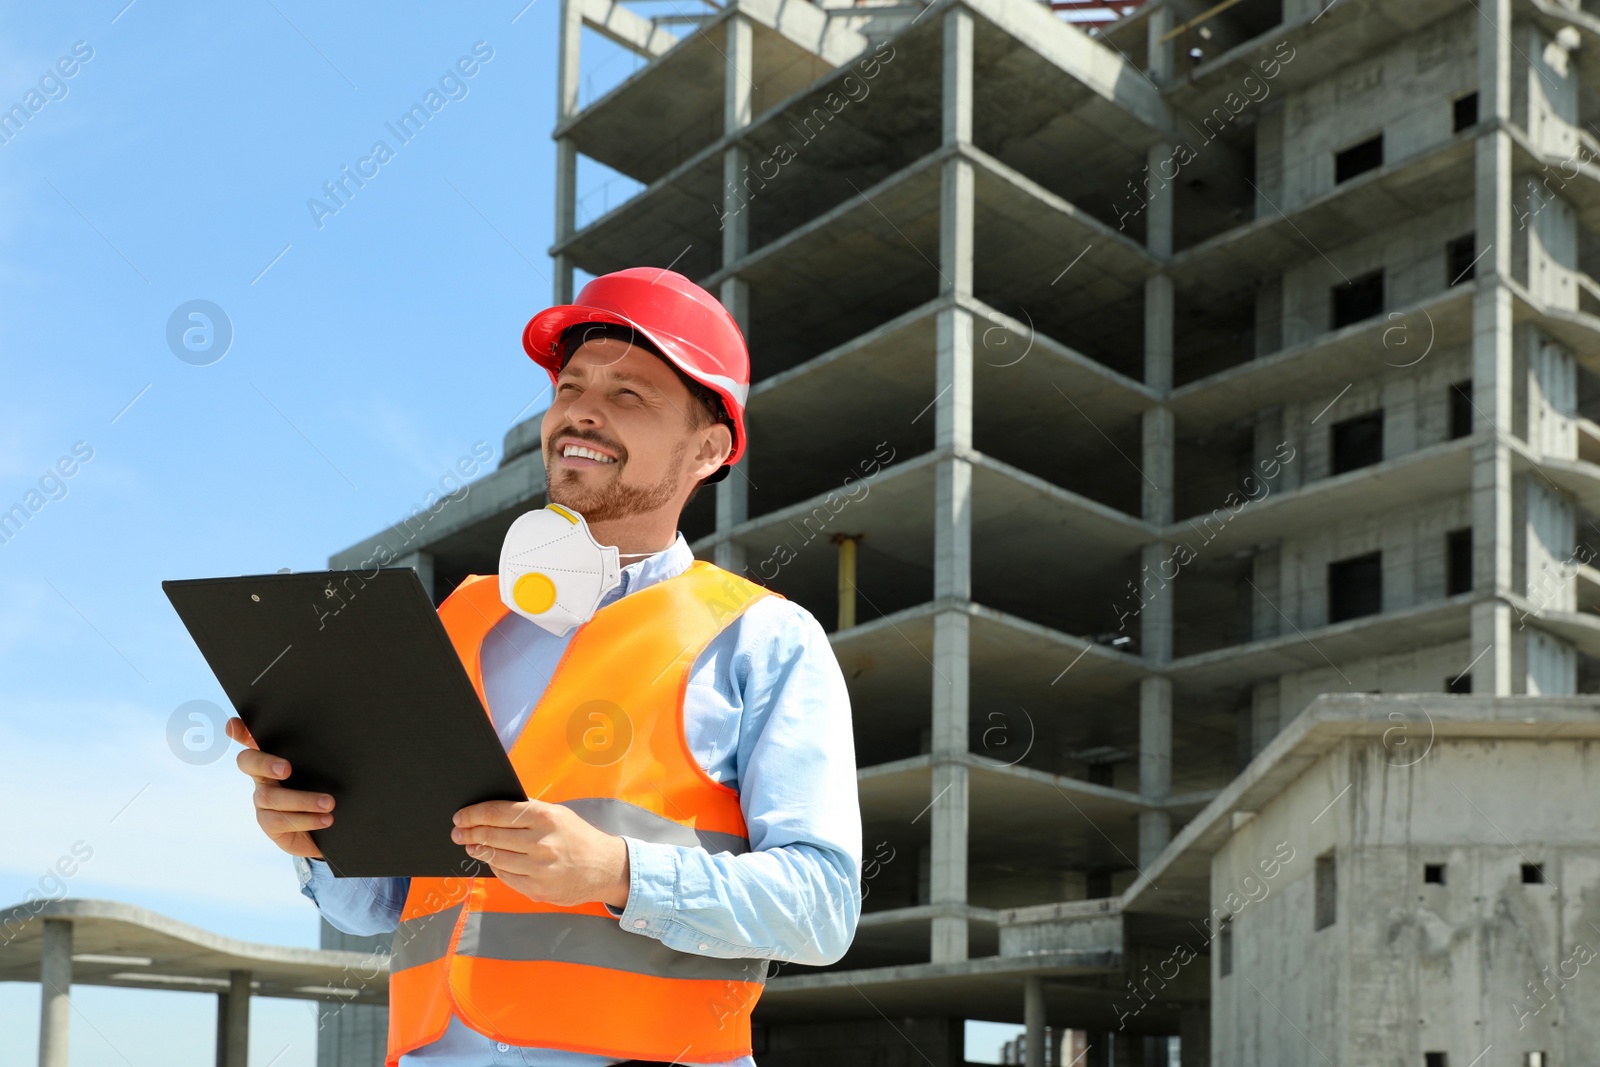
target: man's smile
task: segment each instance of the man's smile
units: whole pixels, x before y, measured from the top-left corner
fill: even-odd
[[[573,467],[591,467],[612,465],[617,462],[616,456],[608,450],[602,449],[569,435],[557,438],[556,445],[558,461],[562,466]]]

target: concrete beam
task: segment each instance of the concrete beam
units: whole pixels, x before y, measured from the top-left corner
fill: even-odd
[[[0,928],[7,943],[0,955],[0,982],[32,982],[48,971],[52,983],[66,993],[70,984],[149,989],[218,992],[230,989],[232,971],[249,970],[259,994],[279,998],[383,1004],[388,968],[387,958],[358,953],[266,945],[227,938],[133,905],[101,900],[66,899],[0,907]],[[120,961],[105,962],[102,956],[151,958],[148,966],[131,967]]]
[[[1083,31],[1064,22],[1042,4],[1016,3],[1011,0],[959,0],[965,6],[1027,46],[1101,98],[1126,113],[1127,118],[1168,136],[1173,129],[1173,117],[1157,86],[1118,53],[1087,36]],[[940,0],[933,9],[948,3],[954,7],[954,0]]]
[[[841,20],[832,18],[819,6],[809,3],[795,3],[790,0],[732,0],[729,9],[756,21],[780,34],[790,42],[820,57],[836,67],[842,66],[865,50],[868,44],[865,36],[843,24]]]
[[[612,42],[647,59],[662,55],[678,43],[679,38],[650,20],[640,16],[614,0],[567,0],[581,11],[582,22]],[[572,111],[562,111],[562,117],[572,114]]]
[[[434,559],[433,554],[425,551],[416,551],[395,560],[393,565],[399,567],[412,567],[416,572],[419,580],[431,600],[437,601],[435,581]]]
[[[466,496],[438,504],[434,512],[419,506],[411,517],[330,557],[331,569],[350,569],[383,565],[405,553],[430,549],[443,539],[518,508],[542,496],[546,490],[543,457],[537,450],[511,460],[491,473],[468,484]]]

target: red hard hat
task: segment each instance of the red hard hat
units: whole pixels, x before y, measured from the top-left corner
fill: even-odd
[[[584,286],[574,304],[551,307],[535,315],[526,326],[522,340],[526,353],[549,373],[554,388],[560,368],[559,338],[566,328],[588,322],[613,323],[635,329],[686,375],[717,393],[733,423],[733,447],[726,463],[705,480],[712,483],[723,479],[745,450],[744,408],[749,389],[750,367],[746,343],[733,317],[713,295],[677,272],[653,267],[633,267],[597,277]]]

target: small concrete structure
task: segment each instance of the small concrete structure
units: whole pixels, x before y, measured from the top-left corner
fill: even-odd
[[[72,984],[212,993],[218,997],[217,1064],[221,1067],[246,1067],[249,1035],[249,1010],[251,996],[317,1000],[340,1004],[386,1004],[389,963],[388,955],[262,945],[221,936],[136,906],[108,901],[67,899],[22,903],[0,911],[0,981],[38,981],[41,985],[40,1067],[67,1067]]]

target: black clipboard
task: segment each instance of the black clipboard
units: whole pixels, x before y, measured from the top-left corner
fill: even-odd
[[[311,834],[337,877],[437,877],[492,876],[492,872],[450,839],[456,810],[486,800],[526,800],[526,794],[433,605],[413,569],[389,568],[370,575],[349,570],[166,581],[161,586],[260,749],[290,761],[290,788],[328,792],[335,797],[334,823]]]

